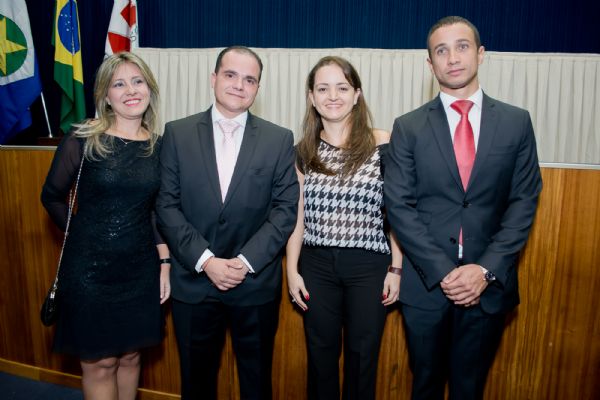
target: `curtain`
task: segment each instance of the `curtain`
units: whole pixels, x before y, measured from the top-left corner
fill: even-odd
[[[479,70],[480,83],[484,91],[492,97],[529,110],[535,130],[540,161],[546,163],[600,164],[600,55],[579,55],[567,54],[486,52],[485,59]],[[305,80],[310,69],[322,56],[335,55],[347,58],[355,67],[361,77],[364,95],[373,115],[375,127],[390,130],[395,118],[420,106],[437,95],[439,88],[426,62],[427,50],[342,49],[255,49],[263,61],[264,69],[257,98],[251,110],[255,114],[292,130],[298,140],[305,107]],[[220,48],[202,49],[166,49],[140,48],[135,51],[147,62],[157,78],[161,92],[160,118],[165,122],[184,117],[207,109],[214,101],[209,79]]]

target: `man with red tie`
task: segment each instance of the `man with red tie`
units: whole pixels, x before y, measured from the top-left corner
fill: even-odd
[[[476,27],[464,18],[451,16],[439,20],[430,30],[427,41],[430,67],[440,86],[440,95],[423,106],[395,120],[386,164],[384,191],[389,221],[405,253],[400,292],[400,299],[413,378],[412,399],[444,399],[444,389],[447,381],[451,400],[482,399],[487,374],[499,345],[507,313],[519,303],[517,267],[518,255],[525,243],[533,221],[542,185],[532,124],[528,111],[494,100],[483,93],[478,82],[478,67],[484,60],[484,51]]]
[[[166,124],[161,153],[161,186],[156,203],[157,223],[173,255],[171,273],[173,318],[180,356],[182,400],[215,399],[223,397],[217,391],[217,376],[226,327],[229,328],[236,356],[241,398],[259,400],[271,398],[271,365],[281,292],[282,255],[285,244],[296,223],[299,188],[294,165],[295,157],[292,132],[255,116],[248,111],[258,92],[263,65],[258,55],[248,47],[234,46],[225,49],[219,54],[211,80],[215,96],[215,104],[206,111]]]

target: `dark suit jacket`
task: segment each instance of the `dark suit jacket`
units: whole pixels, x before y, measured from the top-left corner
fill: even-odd
[[[484,311],[491,313],[508,311],[519,303],[516,263],[519,252],[525,243],[534,218],[538,198],[542,185],[532,124],[528,112],[483,95],[480,133],[475,162],[466,192],[461,183],[446,115],[439,96],[423,106],[395,120],[385,174],[385,199],[389,220],[405,253],[400,295],[400,302],[427,309],[438,309],[448,301],[438,284],[458,263],[458,239],[461,226],[463,230],[463,264],[475,263],[483,266],[496,275],[497,281],[486,288],[481,297],[481,305]]]
[[[225,201],[222,203],[217,168],[211,114],[210,110],[166,124],[161,155],[161,186],[156,205],[158,226],[169,247],[173,260],[171,272],[172,297],[186,303],[200,303],[209,293],[221,298],[224,303],[247,306],[262,304],[273,300],[281,293],[281,261],[284,246],[296,223],[299,189],[294,163],[293,135],[291,131],[249,114],[238,158]],[[204,273],[198,274],[194,268],[199,258],[208,247],[217,257],[228,258],[243,254],[254,269],[239,286],[224,292],[218,292]]]

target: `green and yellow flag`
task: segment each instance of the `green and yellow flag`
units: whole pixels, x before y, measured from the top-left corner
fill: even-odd
[[[52,41],[55,48],[54,80],[58,83],[62,91],[61,96],[60,129],[65,133],[69,131],[72,123],[80,122],[86,116],[85,107],[82,64],[77,2],[73,0],[56,0],[55,19]]]

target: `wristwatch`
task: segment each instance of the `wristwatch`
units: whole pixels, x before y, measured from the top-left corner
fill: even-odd
[[[482,272],[483,274],[483,278],[486,282],[490,283],[496,280],[496,276],[491,272],[483,267],[481,267]]]

